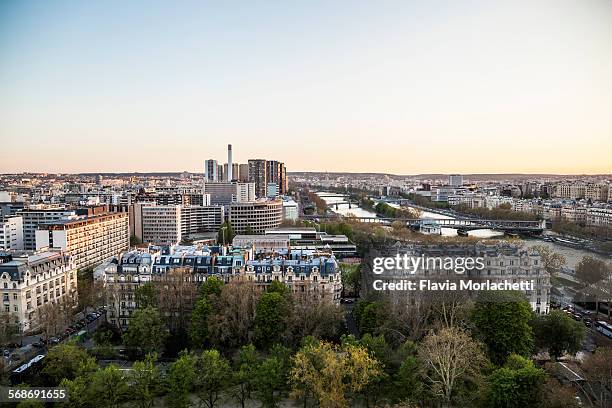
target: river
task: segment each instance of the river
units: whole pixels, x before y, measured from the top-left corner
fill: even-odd
[[[540,245],[544,245],[565,256],[566,260],[566,266],[571,269],[575,269],[576,266],[584,256],[589,256],[606,260],[606,258],[588,251],[564,246],[555,243],[543,241],[538,239],[523,239],[524,244],[529,247]],[[352,214],[356,217],[377,217],[375,213],[354,205],[350,208],[346,205],[341,205],[336,211],[335,207],[331,206],[332,211],[345,216]],[[495,231],[487,229],[468,231],[469,236],[481,238],[490,238],[504,236],[503,232]],[[329,205],[346,200],[346,195],[322,192],[324,201]],[[421,211],[420,219],[452,219],[453,217],[425,211]],[[442,228],[442,236],[457,236],[457,230],[450,228]],[[399,208],[398,204],[389,204],[394,207]]]

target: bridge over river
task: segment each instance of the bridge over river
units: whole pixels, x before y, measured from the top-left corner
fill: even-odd
[[[396,222],[404,223],[411,228],[417,229],[424,225],[430,226],[434,224],[442,228],[451,228],[463,231],[486,229],[501,231],[511,234],[541,234],[545,228],[545,221],[496,220],[467,218],[438,218],[416,219],[381,217],[350,217],[352,219],[360,222],[390,224]],[[339,219],[338,215],[327,215],[323,216],[317,215],[304,216],[305,219]]]

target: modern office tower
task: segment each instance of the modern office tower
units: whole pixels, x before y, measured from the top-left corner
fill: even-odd
[[[273,161],[267,161],[266,166],[266,171],[267,183],[276,183],[278,187],[278,191],[281,196],[287,194],[288,186],[288,182],[286,174],[286,169],[284,163],[277,161],[271,160]]]
[[[454,174],[456,175],[450,175],[449,178],[449,185],[452,187],[461,187],[463,184],[463,177],[462,175],[458,175]]]
[[[47,250],[30,254],[26,254],[18,256],[13,254],[0,255],[3,259],[0,263],[0,285],[2,292],[4,313],[11,312],[16,318],[20,334],[30,332],[40,326],[42,319],[48,318],[44,315],[37,313],[41,306],[51,303],[60,303],[70,298],[74,303],[77,299],[77,268],[71,257],[64,252],[57,250]]]
[[[238,181],[243,182],[248,182],[249,180],[249,165],[247,164],[239,164],[238,167],[239,167],[238,172],[239,176],[238,177]]]
[[[0,214],[0,250],[23,250],[23,218],[17,215],[4,217]]]
[[[255,183],[255,193],[257,197],[266,197],[267,181],[267,161],[262,159],[252,159],[248,160],[249,172],[249,181]]]
[[[112,213],[102,210],[90,209],[88,214],[40,224],[35,234],[36,238],[36,249],[51,248],[59,248],[72,257],[77,268],[84,268],[95,265],[129,248],[129,218],[127,212]]]
[[[255,183],[229,182],[224,182],[222,183],[205,183],[204,188],[205,194],[210,195],[210,203],[213,205],[224,205],[226,206],[232,203],[239,202],[246,202],[255,200]]]
[[[266,229],[272,229],[276,228],[282,223],[283,215],[283,204],[282,200],[261,200],[259,201],[240,203],[235,203],[230,206],[228,212],[229,216],[228,218],[234,231],[238,234],[244,234],[249,226],[254,234],[264,234]]]
[[[75,212],[71,210],[66,210],[64,207],[48,205],[33,205],[28,208],[18,212],[18,215],[22,216],[23,222],[23,248],[26,250],[34,250],[37,248],[36,241],[36,231],[39,225],[43,223],[57,221],[75,215]]]
[[[217,160],[210,159],[205,161],[205,169],[204,176],[205,182],[215,182],[220,181],[218,169],[219,168]]]

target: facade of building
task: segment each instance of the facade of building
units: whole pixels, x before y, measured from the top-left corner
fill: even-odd
[[[217,182],[221,180],[219,177],[219,166],[217,160],[210,159],[205,161],[205,167],[204,176],[205,182]]]
[[[113,256],[129,248],[129,220],[127,211],[118,213],[100,213],[95,215],[77,216],[67,219],[41,224],[36,231],[36,245],[38,250],[45,248],[59,248],[72,257],[77,268],[84,268],[96,265]]]
[[[22,216],[23,222],[23,246],[25,250],[35,250],[37,246],[36,243],[36,231],[39,225],[44,223],[57,221],[75,215],[74,211],[67,210],[63,207],[47,205],[37,205],[35,206],[31,206],[27,209],[22,210],[18,214]]]
[[[23,234],[23,217],[15,215],[2,217],[0,214],[0,250],[20,250],[24,249]]]
[[[247,231],[247,227],[250,227],[254,234],[264,234],[267,229],[273,229],[278,227],[282,223],[283,217],[283,204],[282,200],[259,200],[257,201],[242,203],[235,203],[231,205],[228,211],[228,218],[234,231],[238,234],[243,234]]]
[[[249,181],[255,183],[255,193],[256,197],[261,198],[266,197],[266,192],[268,179],[267,174],[267,161],[264,159],[254,159],[248,160],[249,172]]]
[[[226,206],[238,202],[246,202],[255,200],[255,183],[231,182],[220,182],[218,183],[205,183],[204,188],[205,193],[210,196],[210,203],[213,205],[222,205]]]
[[[386,271],[381,274],[374,274],[370,263],[366,264],[370,271],[364,275],[366,281],[363,286],[368,291],[374,291],[374,280],[384,280],[388,282],[397,282],[408,278],[415,280],[423,279],[440,280],[454,279],[459,280],[488,281],[498,283],[505,280],[515,284],[521,281],[532,281],[533,289],[524,291],[525,296],[534,311],[538,314],[548,314],[551,291],[550,275],[544,268],[540,254],[535,249],[509,244],[493,244],[477,243],[451,246],[415,244],[407,245],[401,244],[391,247],[380,248],[368,258],[387,256],[393,257],[405,254],[416,257],[473,258],[483,258],[484,268],[471,270],[458,275],[453,271],[445,270],[435,263],[427,267],[418,269],[414,274],[409,275],[396,271]],[[406,291],[400,291],[395,294],[402,297],[410,296],[414,292]],[[471,296],[476,296],[478,292],[464,292]],[[420,296],[422,292],[416,291],[414,296]],[[389,295],[394,292],[386,291]]]
[[[223,222],[224,218],[224,206],[170,205],[162,206],[149,203],[136,203],[134,214],[134,234],[141,242],[165,245],[173,245],[179,243],[183,237],[202,232],[217,231]]]
[[[298,203],[292,199],[283,199],[283,220],[296,221],[299,217],[299,210]]]
[[[253,251],[249,248],[227,248],[200,246],[172,246],[161,248],[151,247],[147,250],[138,250],[122,253],[114,259],[97,268],[96,279],[103,281],[106,289],[107,299],[108,321],[124,329],[129,327],[130,320],[137,307],[135,293],[138,287],[148,282],[152,282],[160,287],[171,286],[175,287],[182,286],[180,299],[184,302],[180,310],[168,310],[162,313],[169,319],[183,319],[193,305],[198,286],[213,275],[227,283],[236,280],[252,283],[261,292],[274,281],[282,282],[296,294],[321,299],[328,299],[339,304],[342,285],[340,268],[334,256],[310,251],[283,251],[284,255],[272,255],[264,259],[250,260]],[[285,244],[287,240],[280,240],[273,248],[279,248]],[[250,236],[257,240],[266,238],[262,236]]]
[[[51,303],[59,303],[70,299],[74,303],[77,299],[77,268],[72,258],[63,251],[53,250],[2,256],[3,262],[0,262],[0,285],[2,292],[2,308],[5,313],[9,313],[16,318],[20,333],[27,333],[37,328],[41,324],[40,317],[37,312],[42,306]]]
[[[450,175],[449,178],[449,185],[452,187],[456,187],[454,188],[461,187],[463,184],[463,177],[464,176],[455,174],[456,175]]]

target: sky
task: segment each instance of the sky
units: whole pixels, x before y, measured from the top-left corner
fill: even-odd
[[[203,171],[204,159],[213,158],[225,163],[227,143],[232,143],[235,163],[258,157],[284,161],[289,171],[340,171],[406,174],[433,173],[539,173],[576,174],[612,173],[612,0],[382,1],[223,1],[4,1],[0,1],[0,172],[62,172]]]

